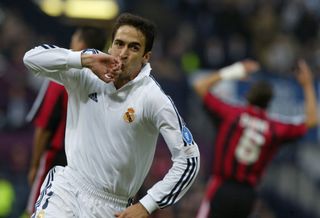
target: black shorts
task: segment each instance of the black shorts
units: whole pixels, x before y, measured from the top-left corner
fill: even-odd
[[[210,213],[208,217],[213,218],[247,218],[250,214],[253,208],[253,205],[255,201],[256,196],[254,188],[250,185],[241,183],[234,181],[224,181],[217,190],[215,194],[212,198],[210,204]]]

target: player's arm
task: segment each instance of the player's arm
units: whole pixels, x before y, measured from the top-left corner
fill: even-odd
[[[309,67],[305,61],[301,59],[298,63],[297,72],[297,80],[300,84],[302,87],[304,95],[305,101],[305,117],[306,115],[305,123],[308,128],[316,127],[317,123],[317,103],[314,84],[313,83],[312,73]]]
[[[171,100],[170,101],[166,95],[157,94],[158,98],[157,99],[153,96],[148,96],[151,100],[148,102],[153,102],[148,105],[146,114],[150,112],[150,118],[155,128],[159,130],[164,139],[171,154],[172,165],[164,177],[150,188],[145,196],[141,199],[139,201],[147,210],[150,214],[155,210],[159,208],[164,208],[177,202],[189,189],[195,180],[200,167],[200,155],[198,147],[192,136]]]
[[[64,48],[60,48],[56,46],[50,45],[42,45],[34,48],[30,50],[25,54],[23,59],[24,63],[29,70],[35,74],[45,76],[53,79],[63,84],[68,80],[67,77],[77,76],[70,69],[74,68],[77,69],[88,68],[101,79],[106,82],[110,82],[119,74],[119,70],[121,65],[118,59],[108,54],[103,53],[93,49],[94,53],[86,53],[87,50],[81,51],[72,51]]]
[[[40,164],[41,157],[49,141],[52,134],[51,131],[45,129],[40,127],[36,127],[35,130],[33,142],[33,146],[32,153],[31,163],[28,175],[28,181],[30,185],[32,184],[35,178],[38,168]]]
[[[146,111],[144,113],[146,117],[152,124],[155,128],[159,130],[167,145],[171,154],[172,166],[162,180],[159,181],[150,188],[145,196],[139,200],[139,202],[125,209],[125,210],[115,214],[116,217],[124,218],[125,217],[134,217],[141,218],[148,217],[151,213],[160,208],[164,208],[175,203],[184,195],[194,182],[200,167],[200,155],[198,147],[193,138],[172,102],[160,91],[156,94],[146,96],[146,101],[148,105],[144,107]]]
[[[34,114],[32,113],[28,115],[29,121],[32,121],[35,127],[35,130],[33,142],[33,147],[31,163],[28,178],[30,183],[32,183],[35,177],[35,174],[40,164],[41,158],[51,139],[52,134],[56,130],[57,124],[61,118],[61,109],[58,102],[60,98],[63,94],[64,89],[60,86],[52,82],[49,82],[48,85],[43,84],[45,85],[41,88],[46,87],[45,94],[41,95],[44,90],[38,94],[37,99],[34,103],[33,107],[36,106],[36,113]],[[40,100],[42,102],[39,104]]]
[[[226,67],[216,71],[214,71],[198,79],[194,82],[193,87],[196,93],[201,97],[203,97],[210,89],[213,86],[222,80],[232,80],[241,79],[245,78],[248,74],[255,72],[260,68],[259,64],[255,61],[251,60],[243,60],[245,61],[238,62]]]

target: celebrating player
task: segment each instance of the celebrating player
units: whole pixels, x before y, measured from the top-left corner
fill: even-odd
[[[49,172],[41,189],[41,193],[37,202],[34,216],[55,217],[146,217],[158,208],[163,208],[173,204],[181,198],[191,186],[197,175],[200,163],[198,147],[189,131],[170,98],[165,95],[154,79],[150,76],[151,68],[149,61],[155,34],[155,25],[147,19],[128,13],[124,13],[119,16],[114,26],[112,34],[112,43],[107,54],[92,49],[76,52],[54,46],[50,47],[39,46],[27,52],[24,57],[24,63],[35,74],[46,76],[63,84],[68,92],[68,106],[65,147],[68,164],[66,167],[55,167]],[[159,133],[161,133],[167,144],[172,156],[173,165],[164,178],[148,190],[147,194],[136,203],[132,205],[132,199],[140,188],[151,166]]]
[[[305,61],[301,60],[298,65],[297,74],[297,79],[301,86],[304,92],[305,102],[305,122],[298,124],[286,123],[272,119],[267,114],[266,109],[272,97],[272,88],[270,84],[264,81],[260,81],[252,85],[247,97],[248,105],[241,107],[228,104],[223,101],[211,93],[209,89],[220,81],[225,80],[241,79],[257,71],[260,67],[258,63],[252,60],[246,60],[232,65],[210,74],[194,82],[194,90],[202,99],[209,112],[216,118],[217,132],[214,147],[214,155],[212,167],[212,175],[207,187],[206,193],[197,217],[202,218],[210,217],[215,218],[247,218],[250,213],[256,197],[255,188],[259,181],[265,168],[280,145],[286,141],[296,139],[304,135],[309,128],[316,126],[317,122],[317,113],[315,92],[311,73]]]

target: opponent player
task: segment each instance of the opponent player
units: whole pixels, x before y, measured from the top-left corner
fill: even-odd
[[[194,83],[194,90],[202,99],[210,114],[214,116],[217,128],[217,134],[214,145],[214,155],[212,167],[212,175],[207,187],[205,195],[199,211],[197,217],[202,218],[210,217],[217,218],[247,218],[250,213],[256,197],[255,188],[259,181],[263,173],[265,168],[281,144],[287,141],[296,139],[304,135],[309,128],[316,126],[317,122],[317,115],[315,91],[311,73],[305,61],[301,60],[298,64],[297,75],[297,79],[303,89],[305,100],[305,121],[299,124],[287,123],[272,119],[267,114],[266,109],[272,97],[272,88],[270,84],[264,81],[260,81],[252,85],[247,97],[248,105],[241,107],[228,104],[223,101],[211,93],[209,89],[220,81],[224,80],[241,79],[257,71],[260,67],[258,63],[252,60],[247,60],[239,62],[203,77]]]
[[[32,185],[27,206],[27,212],[30,216],[33,213],[36,200],[39,195],[41,185],[44,180],[46,175],[51,168],[56,165],[65,166],[66,164],[66,160],[64,146],[65,130],[67,110],[67,93],[64,87],[56,82],[45,80],[31,109],[27,117],[27,121],[32,121],[35,127],[34,136],[32,156],[28,177],[29,184]],[[89,47],[103,50],[106,45],[107,37],[106,30],[94,27],[84,26],[82,27],[78,27],[72,36],[70,44],[70,48],[75,51],[79,51]],[[48,48],[53,46],[50,45],[43,45]]]
[[[34,216],[55,217],[146,217],[158,208],[163,208],[173,204],[181,198],[191,186],[199,170],[199,150],[184,122],[170,98],[166,96],[154,79],[150,76],[151,68],[149,61],[155,35],[155,25],[147,19],[128,13],[120,15],[116,21],[112,34],[112,43],[107,54],[92,49],[76,52],[57,47],[51,48],[40,46],[28,51],[24,57],[24,63],[33,73],[45,76],[58,81],[64,85],[68,92],[68,109],[66,131],[66,153],[68,164],[65,168],[56,167],[48,173],[47,178],[42,187]],[[131,206],[132,198],[140,188],[151,166],[159,133],[163,136],[172,155],[173,165],[164,178],[149,189],[146,195],[135,204]]]

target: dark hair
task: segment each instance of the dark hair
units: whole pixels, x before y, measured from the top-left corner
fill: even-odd
[[[144,52],[146,53],[152,50],[154,40],[156,33],[156,28],[154,23],[142,17],[128,13],[123,13],[117,18],[116,22],[113,27],[111,37],[112,41],[114,40],[117,30],[122,26],[127,25],[131,26],[139,30],[145,37],[146,43]]]
[[[81,26],[83,27],[79,27],[77,30],[80,34],[80,38],[84,41],[88,48],[93,48],[103,51],[106,45],[107,39],[107,31],[104,29],[96,27],[86,26]]]
[[[271,84],[269,82],[261,80],[262,81],[258,81],[253,84],[250,89],[247,93],[246,97],[248,101],[249,104],[265,109],[267,108],[273,96],[273,92]]]

